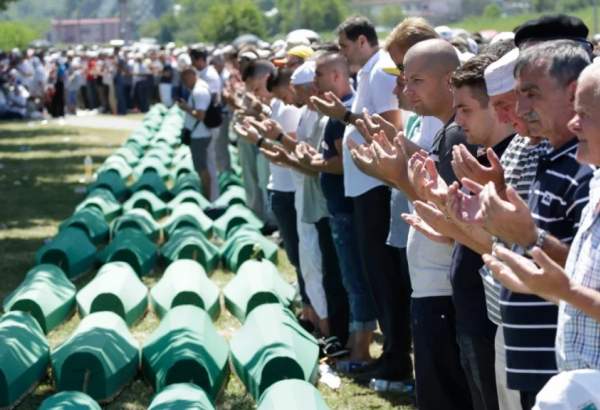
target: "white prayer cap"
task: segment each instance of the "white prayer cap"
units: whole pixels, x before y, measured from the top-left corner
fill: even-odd
[[[550,379],[544,387],[537,395],[534,410],[557,410],[586,409],[595,409],[600,408],[600,372],[596,370],[587,369],[581,370],[562,372]]]
[[[514,75],[514,70],[519,54],[519,48],[515,48],[490,65],[484,70],[484,75],[488,96],[493,96],[503,94],[508,92],[514,90],[516,82]]]
[[[313,83],[315,75],[316,65],[314,61],[307,61],[298,67],[293,73],[291,77],[291,81],[290,81],[292,85],[302,85],[306,84]]]
[[[501,32],[497,34],[491,39],[490,44],[494,44],[500,41],[507,40],[514,40],[515,36],[513,32]]]
[[[454,36],[454,32],[453,31],[450,27],[443,25],[439,26],[436,26],[434,29],[438,35],[442,38],[447,41],[451,41]]]

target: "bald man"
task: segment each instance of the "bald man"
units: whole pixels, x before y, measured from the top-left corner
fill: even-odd
[[[497,248],[497,255],[504,263],[499,262],[488,255],[486,259],[490,261],[492,270],[498,275],[520,286],[523,293],[532,293],[559,304],[558,322],[556,340],[556,353],[558,369],[562,371],[590,368],[600,370],[600,248],[598,240],[600,236],[600,220],[598,216],[600,201],[600,173],[596,171],[590,185],[590,200],[582,214],[578,230],[570,247],[566,265],[564,270],[537,246],[530,251],[535,264],[521,256],[504,248]],[[568,124],[570,130],[576,135],[579,142],[576,154],[578,162],[600,166],[600,65],[596,63],[585,68],[578,79],[575,97],[575,114]]]
[[[419,294],[412,294],[412,316],[417,386],[417,402],[420,409],[460,408],[465,409],[473,408],[471,388],[480,382],[475,377],[467,378],[473,372],[465,372],[463,365],[478,358],[471,352],[462,356],[457,341],[457,319],[452,297],[453,287],[448,278],[453,263],[452,244],[432,246],[432,242],[423,236],[415,235],[413,230],[408,237],[407,255],[410,265],[413,289],[419,290]],[[417,43],[407,51],[404,57],[405,95],[414,112],[424,116],[433,116],[445,124],[425,146],[441,177],[439,186],[450,184],[456,180],[451,164],[453,146],[466,143],[466,138],[462,130],[454,121],[453,97],[449,84],[452,73],[460,64],[455,50],[448,42],[438,39],[430,39]],[[426,190],[412,180],[417,195],[414,199],[428,200]]]

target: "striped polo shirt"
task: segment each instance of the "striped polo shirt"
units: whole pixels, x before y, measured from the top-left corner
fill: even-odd
[[[505,184],[514,188],[524,201],[528,203],[529,195],[529,190],[535,178],[540,157],[552,149],[547,140],[543,140],[536,144],[531,144],[530,138],[518,135],[515,135],[501,157],[500,160],[504,173]],[[500,298],[501,284],[496,281],[487,267],[483,266],[480,270],[485,291],[487,312],[489,320],[497,325],[501,325],[500,304]]]
[[[557,305],[534,295],[527,295],[513,292],[503,287],[501,293],[501,314],[505,339],[507,382],[509,388],[522,391],[538,392],[552,376],[557,373],[555,350],[555,342],[557,323]],[[528,205],[537,226],[547,231],[562,242],[571,243],[578,228],[581,214],[588,201],[589,189],[589,182],[592,176],[592,167],[577,162],[576,157],[577,141],[575,137],[569,142],[540,157],[535,179],[530,190]],[[523,255],[524,249],[514,249]]]

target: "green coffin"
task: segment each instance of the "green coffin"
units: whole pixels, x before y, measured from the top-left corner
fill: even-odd
[[[258,404],[257,410],[278,410],[282,409],[289,410],[328,410],[329,408],[325,402],[320,392],[312,384],[302,380],[293,379],[289,379],[275,383],[264,392]]]
[[[251,259],[266,259],[276,264],[277,262],[277,253],[278,249],[277,245],[265,237],[253,228],[245,226],[240,226],[234,230],[229,239],[228,238],[221,248],[221,259],[226,268],[233,272],[237,272],[242,263]]]
[[[53,395],[43,401],[38,410],[101,410],[100,406],[96,401],[86,394],[76,391],[65,391]]]
[[[135,163],[139,162],[139,157],[144,154],[143,153],[145,149],[144,147],[144,143],[143,142],[136,139],[130,138],[123,144],[123,148],[130,150],[136,154],[138,158],[138,161]],[[132,166],[134,166],[133,164],[132,162]]]
[[[75,300],[76,288],[59,267],[53,265],[45,264],[34,267],[29,271],[20,285],[4,299],[3,305],[4,311],[25,311],[32,315],[37,321],[46,334],[65,320],[73,311]]]
[[[171,236],[176,231],[183,228],[192,228],[201,231],[206,237],[210,237],[212,234],[212,226],[213,222],[202,210],[196,203],[185,202],[178,205],[164,223],[162,228],[167,238]]]
[[[97,312],[83,318],[71,336],[52,353],[51,357],[56,387],[60,391],[78,390],[87,394],[97,401],[106,402],[111,400],[133,379],[140,365],[140,354],[138,344],[129,331],[126,324],[121,317],[111,312]]]
[[[180,383],[171,385],[167,387],[154,397],[148,409],[149,410],[215,410],[214,406],[211,402],[204,390],[191,383]]]
[[[226,307],[239,321],[243,323],[250,312],[255,308],[263,304],[274,303],[279,303],[288,308],[292,303],[296,294],[294,287],[288,283],[282,278],[275,265],[266,260],[258,261],[254,260],[250,260],[243,263],[240,267],[235,276],[226,286],[223,291]]]
[[[243,205],[246,203],[246,199],[245,192],[243,188],[239,186],[232,185],[223,193],[219,197],[213,204],[213,208],[226,208],[234,204],[239,204]]]
[[[111,191],[103,188],[99,188],[90,192],[84,200],[76,208],[75,213],[86,208],[95,208],[101,211],[108,223],[121,214],[122,208],[121,204],[116,199]]]
[[[171,197],[171,193],[167,188],[164,181],[159,174],[152,170],[148,170],[143,173],[131,188],[131,192],[136,192],[146,190],[153,192],[155,195],[164,200],[169,200]]]
[[[49,359],[49,347],[41,328],[35,319],[28,313],[17,311],[7,313],[0,317],[0,408],[6,408],[14,406],[32,390],[35,386],[46,374],[46,370]]]
[[[243,325],[233,336],[230,342],[231,356],[231,361],[235,371],[254,399],[258,400],[266,389],[278,381],[289,379],[296,379],[314,382],[318,375],[318,358],[319,350],[317,342],[314,337],[301,327],[296,320],[293,313],[279,304],[265,304],[255,308],[247,317]]]
[[[210,242],[202,232],[194,228],[184,227],[177,230],[171,234],[168,241],[161,247],[161,254],[167,266],[178,259],[189,259],[199,262],[208,272],[212,272],[218,266],[220,258],[219,250],[214,244]]]
[[[261,229],[263,226],[263,222],[249,209],[245,206],[240,204],[234,204],[228,208],[224,214],[214,221],[214,230],[221,238],[225,239],[229,238],[229,232],[236,226],[244,224],[248,224],[257,229]]]
[[[170,310],[162,320],[159,327],[144,344],[142,351],[142,369],[145,377],[151,384],[155,391],[161,391],[166,385],[188,382],[198,385],[214,400],[222,390],[229,374],[228,360],[229,352],[227,341],[217,331],[213,325],[211,319],[204,310],[192,305],[181,305]]]
[[[146,209],[140,208],[132,208],[121,216],[114,220],[111,226],[111,235],[113,238],[121,231],[125,229],[132,229],[137,230],[147,236],[150,240],[155,242],[160,238],[161,232],[160,226]]]
[[[151,241],[139,230],[129,228],[121,231],[113,239],[98,255],[98,261],[103,264],[115,261],[127,262],[135,271],[140,276],[148,274],[155,266],[157,259],[158,249],[156,245]]]
[[[202,186],[200,178],[198,174],[194,170],[193,172],[185,173],[178,176],[173,187],[171,191],[172,195],[176,196],[182,192],[186,191],[191,190],[198,192],[202,192]]]
[[[96,179],[93,183],[88,186],[87,191],[89,193],[98,188],[103,188],[111,191],[114,196],[119,200],[123,200],[129,194],[129,190],[125,184],[125,182],[117,171],[113,170],[108,170],[98,174]]]
[[[218,182],[219,192],[226,192],[230,187],[235,186],[241,186],[242,182],[241,178],[232,171],[223,171],[218,176]]]
[[[169,178],[170,174],[166,166],[162,161],[162,160],[156,157],[143,157],[138,164],[134,170],[134,175],[139,178],[141,178],[145,172],[153,172],[159,175],[165,181]]]
[[[220,313],[220,292],[218,287],[208,278],[204,269],[200,264],[192,260],[183,259],[171,263],[165,271],[161,279],[150,291],[150,302],[153,309],[160,318],[164,317],[169,310],[180,305],[194,305],[206,311],[214,321],[217,319]]]
[[[158,159],[166,168],[170,168],[172,161],[172,150],[165,150],[164,148],[152,147],[152,145],[144,155],[141,162],[143,163],[145,159],[154,158]]]
[[[103,311],[111,311],[124,319],[128,326],[131,326],[142,317],[146,310],[148,289],[141,281],[134,270],[126,262],[110,262],[103,266],[98,272],[94,279],[78,292],[76,298],[79,311],[82,317],[87,316],[92,313]]]
[[[96,248],[87,235],[85,231],[77,227],[68,227],[61,231],[48,243],[42,246],[36,253],[36,265],[43,264],[52,264],[59,267],[71,278],[76,277],[92,268],[94,264],[96,256]]]
[[[178,205],[187,202],[195,203],[203,210],[209,208],[211,204],[201,193],[194,191],[187,190],[180,193],[173,199],[168,203],[168,207],[172,210],[176,209]]]
[[[183,175],[189,173],[195,172],[195,170],[191,156],[188,151],[185,156],[179,156],[177,152],[174,161],[174,170],[172,176],[174,180]]]
[[[110,228],[101,210],[95,207],[85,207],[76,212],[70,217],[60,224],[59,229],[61,231],[69,227],[77,227],[83,229],[88,235],[91,242],[97,245],[108,242],[109,236]]]
[[[128,165],[134,167],[138,164],[141,153],[138,149],[138,147],[124,146],[117,149],[111,156],[119,156],[125,160]]]
[[[123,205],[123,211],[126,213],[131,210],[137,208],[144,209],[150,213],[155,220],[162,218],[167,214],[168,210],[167,205],[151,191],[143,190],[134,193]]]
[[[127,181],[128,178],[132,175],[133,171],[132,167],[125,158],[119,155],[112,154],[114,155],[109,156],[100,167],[97,172],[100,173],[107,171],[116,171],[120,176],[123,181]]]

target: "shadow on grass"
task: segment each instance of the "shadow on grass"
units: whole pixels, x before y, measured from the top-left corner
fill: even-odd
[[[60,127],[46,127],[42,128],[38,127],[33,127],[28,129],[20,129],[3,128],[0,134],[0,141],[6,139],[30,138],[30,139],[38,137],[55,136],[63,136],[82,135],[76,128]],[[18,126],[25,126],[26,123],[14,122],[2,124],[9,126],[13,125]]]

